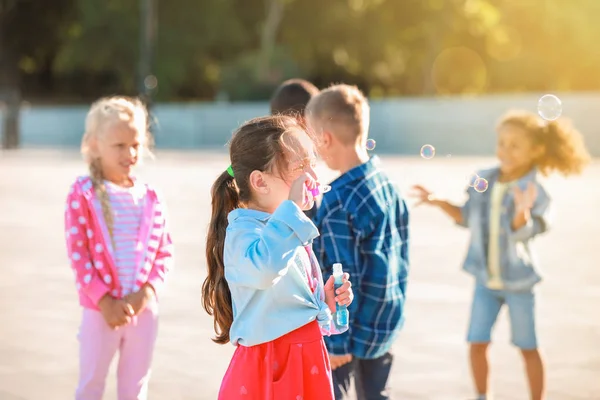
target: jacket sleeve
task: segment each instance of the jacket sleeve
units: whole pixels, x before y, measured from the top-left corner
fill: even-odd
[[[464,227],[468,227],[469,225],[469,217],[471,205],[471,199],[472,193],[475,191],[471,188],[469,186],[466,190],[467,199],[464,204],[460,207],[461,215],[461,221],[457,222],[458,225]]]
[[[151,285],[158,297],[162,291],[168,274],[172,269],[174,262],[174,252],[173,245],[170,234],[166,227],[159,243],[159,247],[152,268],[149,273],[147,283]]]
[[[75,272],[77,289],[91,299],[96,306],[102,297],[110,291],[109,286],[104,282],[94,266],[90,254],[88,237],[89,238],[94,234],[90,228],[89,219],[91,215],[78,183],[75,183],[71,186],[65,207],[65,227],[67,252],[72,268]]]
[[[287,273],[289,263],[293,258],[298,247],[309,244],[312,239],[318,235],[316,228],[312,222],[294,202],[286,200],[274,212],[264,226],[260,221],[241,218],[228,227],[225,246],[225,273],[228,283],[251,287],[261,290],[272,286],[279,278]]]
[[[333,313],[331,317],[331,319],[330,323],[325,326],[320,326],[321,333],[323,336],[327,336],[329,337],[333,335],[339,335],[348,331],[349,330],[349,326],[338,327],[338,326],[335,321],[336,317],[335,313]],[[344,353],[340,355],[343,355],[348,353]]]

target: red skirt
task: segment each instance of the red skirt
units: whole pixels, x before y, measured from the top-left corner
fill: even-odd
[[[314,321],[271,342],[249,347],[238,346],[222,382],[218,399],[225,400],[334,400],[330,365],[328,355],[318,323]]]

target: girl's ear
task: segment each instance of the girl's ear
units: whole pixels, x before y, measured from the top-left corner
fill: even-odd
[[[257,193],[264,194],[268,194],[269,192],[268,180],[264,173],[257,170],[253,170],[249,177],[249,181],[252,191]]]
[[[100,158],[99,157],[99,148],[98,139],[94,136],[90,136],[87,141],[88,151],[88,152],[92,159]]]

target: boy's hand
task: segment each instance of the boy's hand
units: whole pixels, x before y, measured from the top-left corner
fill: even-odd
[[[331,369],[332,371],[352,361],[352,356],[353,355],[349,354],[338,356],[329,354]]]
[[[351,288],[351,283],[349,280],[349,274],[344,272],[343,279],[343,285],[334,292],[334,280],[333,275],[329,278],[324,287],[325,297],[325,301],[333,314],[336,310],[336,302],[340,305],[348,305],[352,303],[353,299],[353,292]]]
[[[137,315],[144,310],[148,303],[154,295],[154,291],[149,284],[146,284],[138,291],[130,294],[124,297],[124,301],[129,304],[133,311],[133,315]]]
[[[128,324],[131,320],[131,318],[134,314],[132,307],[127,303],[120,299],[116,299],[107,294],[100,301],[98,305],[103,316],[108,325],[113,329],[118,329],[118,327]]]

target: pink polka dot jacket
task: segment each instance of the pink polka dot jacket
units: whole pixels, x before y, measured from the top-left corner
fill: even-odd
[[[108,292],[114,297],[119,298],[123,296],[123,290],[120,284],[114,259],[114,250],[102,212],[101,206],[88,176],[77,178],[70,188],[65,207],[65,223],[67,252],[75,275],[80,304],[85,308],[98,309],[98,302]],[[133,291],[137,291],[146,283],[152,285],[158,297],[164,285],[166,276],[171,269],[173,258],[173,248],[170,234],[166,228],[165,207],[154,190],[147,185],[146,199],[136,252],[136,272]]]

